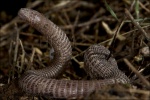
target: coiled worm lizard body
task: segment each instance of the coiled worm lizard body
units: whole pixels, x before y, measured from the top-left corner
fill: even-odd
[[[21,8],[18,14],[20,18],[29,24],[44,35],[47,39],[50,44],[54,49],[55,53],[54,58],[51,63],[50,66],[39,70],[30,70],[24,73],[24,74],[19,80],[19,86],[26,92],[34,95],[38,95],[47,96],[51,98],[78,98],[82,97],[87,96],[92,92],[98,89],[101,89],[102,86],[110,84],[121,83],[128,83],[130,82],[127,76],[122,72],[118,69],[117,63],[115,59],[111,57],[108,60],[107,58],[110,53],[108,49],[101,45],[93,45],[89,47],[86,51],[84,56],[85,70],[90,76],[90,77],[94,79],[98,79],[102,78],[104,80],[58,80],[53,78],[57,77],[62,72],[65,66],[64,65],[70,60],[72,53],[71,44],[65,33],[57,26],[52,22],[48,19],[38,12],[27,8]]]

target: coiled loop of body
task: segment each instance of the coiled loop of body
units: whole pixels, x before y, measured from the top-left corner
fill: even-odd
[[[56,25],[37,11],[26,8],[21,8],[18,14],[20,18],[30,25],[43,34],[48,41],[49,43],[54,49],[55,55],[54,53],[54,58],[49,66],[45,68],[37,70],[30,70],[24,73],[24,74],[19,80],[19,85],[23,91],[24,91],[30,94],[36,95],[40,95],[52,98],[76,98],[88,96],[90,93],[98,89],[101,89],[102,86],[110,84],[121,83],[128,83],[130,82],[127,76],[122,72],[118,69],[117,63],[115,59],[111,57],[107,59],[110,53],[108,49],[101,45],[93,45],[89,47],[86,51],[84,56],[85,70],[90,76],[91,78],[96,79],[104,79],[102,80],[60,80],[54,79],[64,70],[65,66],[64,65],[71,59],[72,53],[71,44],[68,38],[64,32]]]

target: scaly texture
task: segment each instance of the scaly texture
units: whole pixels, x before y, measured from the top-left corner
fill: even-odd
[[[71,59],[72,50],[71,49],[71,45],[69,40],[64,32],[52,22],[36,11],[35,11],[28,9],[24,8],[26,9],[21,9],[18,14],[21,19],[28,23],[33,27],[43,34],[47,39],[50,44],[54,49],[55,53],[54,58],[51,64],[50,63],[50,67],[47,67],[43,69],[31,71],[29,72],[32,73],[37,74],[41,76],[48,77],[46,78],[50,77],[50,78],[58,76],[62,71],[63,71],[64,67],[63,65],[69,60]]]
[[[19,86],[26,92],[35,95],[40,95],[45,96],[51,98],[78,98],[83,97],[88,95],[92,92],[96,90],[99,90],[102,86],[110,84],[121,83],[128,83],[130,82],[127,76],[122,72],[118,69],[117,63],[114,58],[110,57],[107,61],[107,57],[108,57],[110,53],[108,49],[101,45],[95,45],[91,46],[86,50],[84,58],[85,62],[85,71],[89,74],[91,78],[96,79],[104,79],[102,80],[61,80],[51,79],[57,77],[63,70],[65,66],[64,65],[70,60],[72,52],[70,42],[65,33],[58,27],[53,23],[38,12],[30,9],[24,8],[22,8],[19,12],[18,14],[21,19],[28,23],[33,27],[43,34],[48,40],[50,44],[54,49],[55,53],[54,58],[50,66],[39,70],[30,70],[26,72],[25,73],[20,79],[19,82]]]

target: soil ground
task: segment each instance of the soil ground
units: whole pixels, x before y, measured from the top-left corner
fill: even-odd
[[[116,84],[104,87],[100,90],[94,92],[87,97],[80,99],[87,100],[93,100],[97,99],[101,100],[118,99],[125,99],[146,100],[150,99],[150,56],[150,0],[105,0],[89,0],[85,1],[81,0],[26,0],[26,7],[25,2],[20,6],[34,9],[42,13],[63,30],[65,31],[68,37],[71,42],[73,51],[72,58],[68,65],[65,71],[60,75],[60,79],[80,80],[88,78],[84,70],[84,66],[83,57],[84,51],[91,45],[96,44],[100,44],[106,46],[111,51],[113,56],[117,61],[119,69],[123,71],[131,80],[131,84]],[[30,69],[39,69],[49,65],[50,61],[49,56],[49,52],[51,48],[46,39],[38,32],[27,24],[23,22],[17,17],[17,13],[20,8],[13,10],[13,15],[11,10],[13,7],[6,4],[5,7],[10,7],[10,9],[4,10],[6,9],[1,10],[0,15],[0,100],[52,100],[42,97],[38,96],[34,96],[28,95],[21,90],[18,86],[18,80],[24,72]],[[13,6],[19,5],[19,3]]]

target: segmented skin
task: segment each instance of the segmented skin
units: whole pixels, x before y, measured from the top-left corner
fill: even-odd
[[[24,91],[30,94],[37,95],[45,96],[51,98],[69,98],[73,99],[87,96],[92,92],[96,90],[98,90],[105,85],[119,83],[130,83],[130,81],[126,75],[118,69],[117,63],[115,59],[111,57],[107,60],[108,56],[109,56],[110,52],[108,49],[101,45],[93,45],[89,47],[86,51],[84,56],[85,70],[90,76],[91,78],[96,79],[104,79],[102,80],[58,80],[53,78],[55,78],[61,73],[62,73],[65,68],[65,65],[71,58],[72,53],[71,44],[65,33],[57,26],[52,22],[48,19],[38,12],[30,9],[24,8],[20,9],[20,10],[18,14],[20,18],[29,24],[44,35],[47,39],[50,44],[54,49],[55,53],[54,58],[50,66],[39,70],[30,70],[24,73],[22,77],[19,80],[19,85],[23,91]]]
[[[37,70],[32,71],[32,70],[29,72],[33,73],[49,78],[53,78],[57,76],[61,73],[64,68],[64,66],[63,66],[67,61],[71,59],[71,57],[72,51],[70,42],[65,33],[58,27],[52,22],[46,18],[41,14],[36,11],[30,10],[32,9],[22,8],[18,13],[19,17],[23,20],[28,23],[33,27],[44,35],[47,39],[50,44],[54,49],[55,53],[54,58],[51,64],[49,66],[51,67],[47,67],[43,69]]]

